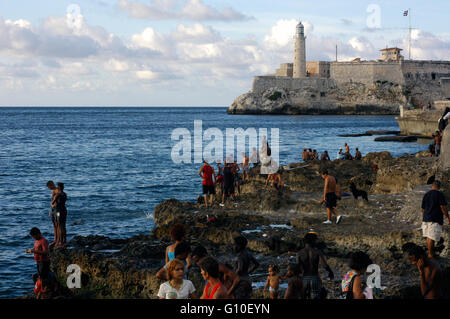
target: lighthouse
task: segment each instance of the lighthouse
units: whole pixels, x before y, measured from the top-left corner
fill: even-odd
[[[305,36],[303,23],[299,22],[296,27],[296,33],[294,37],[294,50],[295,50],[294,54],[293,75],[294,78],[304,78],[307,76],[306,71],[306,55],[305,42],[306,38]]]

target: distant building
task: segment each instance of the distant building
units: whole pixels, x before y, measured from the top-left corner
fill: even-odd
[[[404,59],[404,58],[400,53],[401,50],[402,52],[402,49],[395,47],[393,48],[388,48],[380,50],[382,53],[382,57],[380,58],[384,61],[400,61]]]
[[[279,69],[276,70],[276,72],[275,76],[292,77],[293,77],[293,63],[283,63],[285,64],[281,64]]]

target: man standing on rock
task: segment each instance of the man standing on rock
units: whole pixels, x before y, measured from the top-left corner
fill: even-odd
[[[435,180],[432,185],[432,190],[425,194],[422,201],[422,208],[423,220],[422,225],[423,237],[427,238],[428,255],[429,259],[434,257],[434,249],[435,243],[439,241],[442,233],[443,217],[445,215],[450,225],[450,219],[447,208],[446,209],[447,202],[444,194],[439,191],[441,184],[439,180]]]
[[[203,178],[203,191],[205,203],[205,207],[208,208],[208,193],[210,196],[210,206],[213,206],[214,201],[215,189],[215,185],[216,175],[214,169],[205,161],[203,161],[204,163],[200,169],[199,172],[199,176]],[[213,177],[214,175],[214,179],[213,181]]]
[[[337,185],[336,179],[333,176],[329,175],[327,170],[323,170],[321,173],[322,178],[325,180],[324,189],[324,194],[322,198],[319,202],[320,205],[325,202],[327,211],[327,220],[323,224],[332,224],[331,217],[332,212],[336,217],[336,224],[339,224],[341,222],[342,216],[338,214],[335,208],[337,204],[337,197],[336,193]]]
[[[42,236],[41,232],[38,228],[34,227],[30,230],[30,234],[34,240],[34,245],[33,249],[27,249],[25,253],[33,253],[35,262],[36,260],[37,270],[39,275],[41,279],[47,279],[50,270],[49,247],[48,241]]]
[[[225,166],[223,172],[223,179],[224,181],[223,186],[222,199],[222,203],[220,203],[220,206],[225,206],[225,198],[229,196],[234,200],[235,199],[234,194],[235,183],[234,176],[234,172],[232,164],[227,161],[225,161]]]

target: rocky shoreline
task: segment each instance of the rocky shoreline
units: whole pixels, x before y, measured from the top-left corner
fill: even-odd
[[[227,265],[233,262],[232,238],[240,233],[249,239],[249,248],[262,264],[252,277],[254,287],[253,298],[264,298],[262,291],[267,274],[268,265],[274,263],[279,264],[283,274],[296,249],[303,248],[303,235],[312,229],[318,233],[326,257],[335,274],[335,281],[323,280],[331,298],[340,298],[339,286],[340,280],[347,270],[346,257],[349,252],[356,250],[366,251],[381,268],[382,285],[387,287],[383,292],[384,298],[420,298],[418,272],[403,256],[401,246],[407,242],[414,242],[423,246],[424,242],[420,228],[420,207],[422,196],[431,187],[427,184],[432,176],[442,181],[445,194],[450,198],[450,182],[449,173],[436,158],[428,156],[426,152],[394,158],[387,152],[367,154],[362,160],[324,162],[294,163],[281,168],[281,176],[286,185],[283,192],[264,189],[265,178],[259,174],[259,168],[252,168],[250,181],[242,185],[240,199],[236,202],[227,202],[225,207],[220,207],[217,202],[213,208],[205,209],[200,202],[181,202],[173,198],[160,204],[154,209],[155,228],[148,234],[125,239],[113,239],[101,236],[73,237],[67,249],[51,251],[52,268],[60,281],[64,286],[69,274],[65,272],[69,264],[78,264],[82,272],[82,288],[67,290],[66,295],[71,298],[155,298],[161,281],[154,274],[163,266],[165,248],[170,242],[169,229],[175,222],[181,222],[187,227],[190,245],[202,244],[213,255]],[[317,203],[321,196],[323,181],[317,172],[325,166],[338,180],[344,192],[348,192],[351,181],[369,193],[369,202],[345,196],[338,204],[338,210],[343,216],[342,224],[324,225],[325,209]],[[450,288],[450,227],[444,226],[443,232],[444,244],[439,246],[439,262],[445,274],[446,286]],[[199,269],[194,266],[188,275],[199,292],[204,284]]]
[[[339,85],[333,84],[324,93],[312,85],[296,89],[289,89],[281,87],[270,87],[264,90],[252,90],[237,97],[226,112],[230,114],[267,115],[399,115],[400,106],[408,104],[408,98],[401,85],[385,81],[383,82],[379,81],[371,85],[367,85],[362,83],[347,83]]]

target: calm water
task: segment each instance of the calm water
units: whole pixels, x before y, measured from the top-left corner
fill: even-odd
[[[68,240],[77,235],[99,234],[114,237],[122,237],[149,232],[153,226],[151,215],[156,204],[166,199],[193,200],[201,193],[201,180],[197,174],[200,164],[174,164],[171,159],[172,142],[170,136],[175,128],[188,128],[193,134],[194,120],[203,120],[203,128],[216,127],[225,132],[225,128],[280,128],[280,164],[298,161],[303,147],[317,149],[320,153],[326,149],[334,160],[338,150],[346,141],[350,146],[353,154],[356,146],[364,153],[386,150],[397,156],[425,149],[426,145],[415,143],[391,143],[373,142],[374,137],[340,138],[338,134],[359,133],[369,130],[399,130],[394,116],[231,116],[226,114],[226,108],[0,108],[0,298],[20,296],[31,291],[33,286],[31,276],[35,271],[35,264],[32,257],[24,253],[25,249],[33,246],[33,240],[28,235],[29,229],[38,226],[49,241],[53,240],[53,230],[48,215],[50,194],[45,185],[48,180],[65,183],[65,190],[68,195]]]

